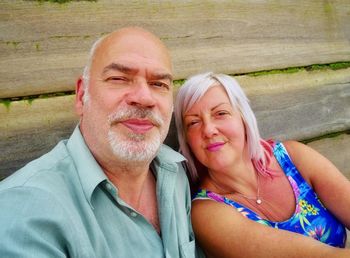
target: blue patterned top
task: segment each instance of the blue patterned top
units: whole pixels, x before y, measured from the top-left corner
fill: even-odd
[[[295,211],[291,218],[287,220],[279,222],[275,222],[263,219],[253,211],[234,201],[210,191],[203,189],[199,189],[192,200],[203,199],[211,199],[234,207],[244,216],[259,223],[272,227],[299,233],[303,235],[309,236],[324,243],[337,247],[345,247],[346,240],[347,236],[345,228],[323,205],[313,190],[301,175],[291,160],[285,148],[282,143],[276,143],[274,147],[274,155],[285,173],[293,189],[296,201],[296,206]]]

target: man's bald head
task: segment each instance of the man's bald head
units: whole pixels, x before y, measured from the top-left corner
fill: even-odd
[[[158,58],[164,62],[169,69],[172,74],[173,70],[169,51],[163,42],[155,35],[149,31],[140,27],[125,27],[112,32],[102,37],[95,42],[92,47],[90,53],[87,64],[84,69],[83,76],[83,83],[85,88],[88,87],[91,70],[91,68],[96,60],[102,56],[106,54],[106,49],[113,47],[119,51],[135,51],[141,53],[151,53],[156,56],[153,58]]]

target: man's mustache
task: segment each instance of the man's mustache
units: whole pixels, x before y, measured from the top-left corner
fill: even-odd
[[[110,126],[111,125],[130,119],[137,119],[137,118],[141,119],[145,119],[149,120],[152,124],[158,127],[163,126],[164,122],[160,115],[151,110],[143,108],[133,107],[130,107],[126,108],[120,109],[113,113],[108,116],[108,121]]]

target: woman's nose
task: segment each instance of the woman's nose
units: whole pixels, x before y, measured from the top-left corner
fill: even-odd
[[[215,135],[217,135],[218,131],[216,125],[211,121],[205,121],[203,125],[203,128],[202,133],[205,138],[210,138],[214,136]]]

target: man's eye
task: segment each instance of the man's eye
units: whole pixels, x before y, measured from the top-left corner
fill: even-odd
[[[106,81],[115,82],[126,82],[128,81],[127,78],[123,77],[115,76],[111,76],[110,78],[109,76],[106,80]]]
[[[167,90],[170,88],[169,85],[163,82],[157,81],[152,81],[154,82],[149,82],[150,85],[155,87]]]

